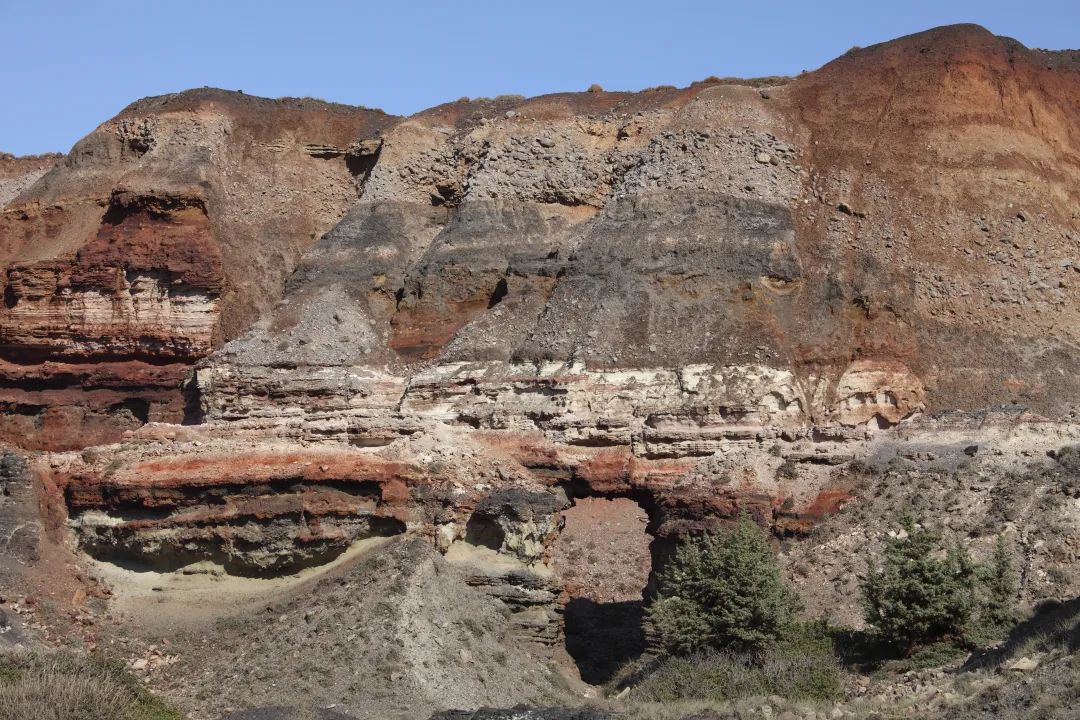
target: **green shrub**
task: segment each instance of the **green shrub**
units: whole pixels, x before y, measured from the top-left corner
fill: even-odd
[[[708,535],[679,546],[672,560],[658,576],[658,598],[649,608],[648,614],[666,651],[676,654],[688,654],[708,647],[722,649],[732,645],[740,649],[759,648],[780,638],[792,624],[796,605],[794,595],[782,580],[772,549],[763,531],[744,514],[733,529],[716,535]]]
[[[757,696],[777,695],[793,701],[834,699],[842,694],[843,687],[841,670],[828,629],[819,624],[799,625],[791,625],[787,635],[769,646],[754,650],[704,650],[685,656],[667,656],[653,661],[650,667],[636,669],[636,677],[625,677],[623,684],[635,683],[631,695],[635,700],[666,703],[688,700],[724,701]]]
[[[881,567],[872,562],[861,586],[866,620],[889,642],[902,648],[909,654],[917,647],[941,640],[966,638],[975,605],[977,569],[964,548],[958,545],[945,548],[941,536],[927,529],[918,527],[910,516],[903,516],[900,523],[904,532],[896,537],[886,539]]]

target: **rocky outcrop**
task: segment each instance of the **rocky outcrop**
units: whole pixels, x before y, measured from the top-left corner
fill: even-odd
[[[34,499],[34,488],[24,460],[5,448],[0,453],[0,547],[3,559],[0,563],[0,582],[5,586],[13,586],[17,581],[20,566],[28,565],[38,560],[38,545],[42,532],[42,523],[37,514]]]
[[[137,359],[158,362],[189,362],[210,353],[224,278],[220,250],[213,240],[203,200],[193,195],[135,195],[121,191],[113,195],[96,237],[77,251],[71,261],[46,260],[8,266],[5,291],[6,325],[0,333],[0,352],[17,363],[51,360],[74,363],[98,360]]]
[[[304,101],[267,101],[208,89],[138,102],[80,142],[66,159],[5,208],[0,238],[5,291],[2,355],[6,438],[28,447],[74,447],[110,440],[148,420],[180,421],[185,407],[177,386],[186,365],[236,337],[211,364],[258,379],[285,368],[355,368],[407,378],[434,362],[580,363],[593,370],[749,366],[791,373],[803,411],[815,422],[894,424],[912,408],[972,410],[999,402],[1020,402],[1052,415],[1068,411],[1077,362],[1073,352],[1076,158],[1076,61],[1071,54],[1033,51],[974,27],[957,25],[850,53],[813,73],[766,88],[715,82],[635,93],[600,92],[451,103],[402,120],[369,111]],[[840,378],[858,363],[880,371]],[[889,396],[891,377],[904,385],[903,398]],[[1048,178],[1046,193],[1026,177]],[[286,296],[272,307],[287,276]]]
[[[185,415],[180,383],[189,365],[244,328],[275,299],[302,251],[343,216],[357,196],[366,171],[345,156],[348,144],[392,121],[380,112],[310,101],[270,101],[219,91],[201,90],[139,101],[80,141],[60,163],[37,163],[52,169],[7,198],[0,220],[0,280],[5,300],[0,310],[0,438],[27,448],[70,448],[111,441],[148,420],[180,422]]]
[[[407,514],[399,507],[409,467],[368,458],[292,452],[273,454],[265,452],[248,454],[211,454],[175,462],[167,459],[117,467],[107,464],[102,472],[68,472],[63,489],[72,521],[79,529],[83,546],[92,554],[118,562],[168,570],[203,561],[213,560],[235,574],[254,575],[280,574],[327,562],[359,540],[404,532]]]

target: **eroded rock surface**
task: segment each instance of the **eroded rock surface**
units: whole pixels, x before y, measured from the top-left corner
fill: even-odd
[[[31,462],[49,512],[66,519],[80,548],[102,561],[169,571],[209,560],[236,575],[268,577],[328,563],[363,539],[405,534],[437,549],[466,583],[500,602],[516,635],[541,654],[558,652],[581,601],[597,604],[578,618],[635,613],[676,540],[748,513],[774,534],[784,563],[814,613],[853,622],[858,552],[876,545],[901,504],[933,510],[981,549],[1007,531],[1021,550],[1024,601],[1080,593],[1072,564],[1079,546],[1072,466],[1059,460],[1080,442],[1075,416],[1080,318],[1080,60],[1074,52],[1036,52],[972,26],[953,26],[851,52],[817,71],[764,86],[710,81],[637,93],[596,92],[450,103],[406,118],[304,101],[263,101],[210,90],[140,101],[79,144],[64,162],[6,206],[0,230],[5,302],[0,312],[0,392],[7,438],[23,447],[64,449]],[[565,542],[602,532],[607,520],[584,511],[592,503],[619,503],[645,526],[633,534],[633,586],[617,585],[589,562],[574,564]],[[1008,516],[1009,493],[1022,495],[1028,512]]]
[[[190,364],[239,332],[278,298],[282,285],[305,249],[340,219],[357,198],[367,167],[347,157],[349,145],[392,122],[383,112],[303,100],[272,101],[209,89],[140,100],[81,140],[61,162],[36,163],[50,169],[29,185],[25,172],[17,187],[6,180],[0,217],[0,267],[4,301],[0,313],[0,439],[28,448],[65,449],[113,441],[149,420],[180,422],[185,416],[180,384]],[[0,173],[5,178],[18,160],[8,159]]]

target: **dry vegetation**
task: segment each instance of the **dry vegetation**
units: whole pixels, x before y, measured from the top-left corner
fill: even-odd
[[[0,661],[0,720],[72,720],[76,718],[91,718],[103,720],[180,720],[183,716],[152,696],[118,665],[86,657],[63,654],[40,655],[25,654],[4,656]]]

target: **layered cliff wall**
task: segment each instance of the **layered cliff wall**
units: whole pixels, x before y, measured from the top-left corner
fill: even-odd
[[[9,198],[0,217],[0,250],[4,303],[0,315],[0,438],[24,447],[58,449],[110,441],[149,420],[180,422],[185,411],[179,385],[191,364],[240,331],[277,300],[283,283],[304,250],[338,221],[358,196],[366,164],[348,155],[350,146],[393,120],[381,112],[305,100],[270,101],[216,90],[198,90],[136,102],[78,143],[64,159]]]
[[[33,465],[45,505],[68,520],[81,547],[99,559],[170,570],[208,559],[239,575],[276,575],[325,564],[362,539],[407,533],[425,538],[486,591],[513,608],[517,629],[541,646],[558,642],[564,608],[606,582],[593,568],[567,566],[564,527],[584,536],[603,513],[565,514],[585,502],[630,502],[644,521],[633,577],[646,578],[678,539],[748,511],[786,544],[824,522],[832,534],[784,546],[785,559],[801,584],[824,590],[810,603],[849,620],[855,569],[841,560],[843,550],[880,541],[883,517],[901,502],[956,514],[954,527],[980,543],[1007,528],[1024,548],[1024,598],[1080,592],[1067,567],[1076,559],[1075,470],[1058,459],[1080,436],[1071,419],[1080,377],[1080,57],[1034,50],[972,26],[957,25],[858,50],[799,78],[742,84],[707,80],[688,87],[459,101],[406,118],[306,101],[264,101],[211,90],[138,102],[84,140],[60,164],[6,206],[0,231],[5,303],[0,310],[0,386],[5,440],[25,448],[87,449],[39,457]],[[1056,530],[1001,510],[1014,485]]]

